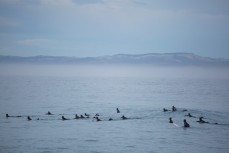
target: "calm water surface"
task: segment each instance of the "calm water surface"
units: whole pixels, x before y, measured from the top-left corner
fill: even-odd
[[[204,152],[213,153],[229,153],[229,79],[217,79],[161,78],[108,77],[15,77],[0,77],[0,153],[23,152],[45,153],[52,152],[112,153],[116,152],[125,153],[129,152],[136,153],[142,152],[151,153],[195,153],[200,153]],[[76,113],[81,114],[87,113],[93,115],[99,112],[102,122],[97,122],[93,118],[76,120],[73,119]],[[219,125],[211,124],[200,124],[196,122],[197,119],[183,116],[189,112],[195,116],[204,116],[206,121],[213,123],[220,123]],[[170,109],[174,104],[179,111],[173,112],[161,112],[164,107]],[[191,127],[187,129],[183,128],[183,118],[187,120]],[[16,118],[12,117],[8,118],[5,117],[6,112],[10,115],[20,115],[24,117]],[[168,123],[168,117],[172,117],[177,126]],[[131,119],[125,120],[119,119],[123,114]],[[62,121],[61,118],[62,115],[72,120]],[[32,117],[32,122],[25,119],[28,115]],[[116,110],[117,106],[120,109],[121,113],[117,115]],[[50,110],[54,115],[44,115]],[[114,119],[113,121],[107,121],[110,117]],[[182,112],[186,108],[188,112]]]

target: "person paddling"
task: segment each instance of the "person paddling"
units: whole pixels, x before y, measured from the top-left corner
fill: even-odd
[[[204,117],[199,117],[199,120],[196,122],[203,123],[210,123],[205,121],[204,122],[203,118]]]
[[[189,113],[186,115],[185,116],[196,118],[196,117],[192,115]]]
[[[163,108],[163,112],[166,112],[170,110],[167,109]]]
[[[123,115],[121,118],[124,120],[129,119]]]
[[[62,120],[70,120],[68,119],[63,116],[62,115]]]

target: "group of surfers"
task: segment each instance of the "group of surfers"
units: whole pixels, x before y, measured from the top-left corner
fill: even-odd
[[[75,118],[73,119],[81,119],[90,118],[91,115],[86,113],[83,114],[85,115],[81,115],[75,114]],[[217,123],[211,123],[203,120],[203,117],[199,117],[199,120],[195,121],[197,122],[202,123],[215,124],[219,124]],[[171,111],[173,112],[177,111],[177,108],[174,106],[173,105],[171,110],[163,108],[163,112]],[[186,128],[190,127],[189,123],[188,123],[185,118],[183,121],[184,125],[182,126]],[[103,121],[98,117],[100,116],[97,112],[93,117],[97,121]],[[184,116],[196,118],[198,117],[192,115],[189,113],[186,115]],[[22,116],[11,116],[8,114],[6,114],[6,118],[11,117],[24,117]],[[122,115],[121,118],[123,120],[130,119],[126,117],[127,116]],[[69,118],[65,118],[65,116],[63,116],[62,115],[61,120],[65,121],[63,120],[70,120]],[[44,115],[55,115],[53,114],[49,111]],[[172,117],[169,118],[169,123],[174,123],[172,119]],[[29,116],[27,116],[27,120],[29,121],[33,119]],[[120,113],[120,112],[119,108],[116,108],[116,112],[119,113]],[[112,121],[113,119],[114,118],[109,118],[108,121]],[[183,112],[187,111],[188,110],[184,109]],[[37,120],[40,120],[38,117]]]
[[[211,123],[204,120],[203,119],[202,115],[201,117],[197,117],[190,114],[192,113],[187,113],[189,114],[185,115],[184,116],[196,118],[199,118],[199,120],[195,121],[200,123],[215,124],[219,124],[217,123]],[[177,111],[176,107],[174,106],[173,105],[171,110],[163,108],[163,112],[172,111],[173,112]],[[184,124],[183,127],[187,128],[191,126],[189,124],[186,120],[185,118],[183,121]],[[172,117],[169,118],[169,123],[174,123],[172,119]],[[187,111],[188,110],[184,109],[183,112]]]
[[[83,114],[85,115],[81,115],[75,114],[75,118],[73,119],[81,119],[90,118],[91,115],[86,113]],[[95,121],[103,121],[98,117],[101,116],[97,113],[96,113],[93,118],[97,120]],[[11,116],[8,114],[6,114],[6,118],[13,117],[24,117],[22,116]],[[122,114],[121,119],[124,120],[129,119],[125,116],[123,115]],[[70,120],[69,118],[65,118],[65,116],[63,116],[62,115],[61,120]],[[44,115],[55,115],[53,114],[49,111]],[[33,119],[29,116],[27,116],[27,120],[29,121]],[[116,112],[119,113],[120,113],[120,112],[119,108],[116,108]],[[112,121],[113,119],[114,118],[109,118],[108,121]],[[40,120],[38,117],[37,120]]]

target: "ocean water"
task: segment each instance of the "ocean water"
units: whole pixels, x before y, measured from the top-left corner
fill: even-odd
[[[200,153],[206,152],[211,153],[229,153],[229,79],[223,78],[219,79],[213,78],[206,79],[196,78],[169,78],[119,77],[68,77],[22,76],[18,77],[14,76],[0,76],[0,153],[25,153],[29,152],[38,153],[60,153],[64,152],[95,153],[125,153],[129,152],[136,153]],[[197,123],[198,118],[190,118],[184,115],[189,113],[196,116],[203,116],[206,121],[220,124],[203,124]],[[85,113],[92,115],[87,119],[73,119],[75,114],[84,114]],[[177,112],[162,112],[163,108],[171,109],[173,105],[177,107]],[[100,114],[99,118],[103,121],[99,122],[92,118],[97,112]],[[183,119],[186,119],[191,128],[183,128]],[[61,115],[72,120],[61,121]],[[13,116],[19,115],[23,117],[5,117],[6,113]],[[169,124],[169,117],[172,117],[175,124]],[[125,120],[121,120],[122,114],[130,119]],[[54,115],[44,115],[50,110]],[[118,107],[121,113],[117,114],[115,109]],[[27,116],[31,117],[32,121],[27,121]],[[107,121],[111,117],[114,121]],[[184,108],[189,111],[183,112]]]

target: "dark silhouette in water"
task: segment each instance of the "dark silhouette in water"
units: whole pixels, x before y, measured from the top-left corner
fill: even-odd
[[[45,114],[48,115],[54,115],[49,111]]]
[[[121,118],[124,119],[122,120],[129,119],[123,115]]]
[[[173,123],[173,121],[171,117],[169,119],[169,123]]]
[[[101,121],[101,118],[100,120],[97,116],[96,119],[97,121]]]
[[[203,123],[210,123],[205,121],[204,122],[203,118],[204,117],[199,117],[199,120],[196,122]]]
[[[120,113],[119,109],[117,107],[116,109],[117,113]]]
[[[6,114],[6,118],[11,117],[23,117],[21,116],[9,116],[9,114]]]
[[[97,112],[93,118],[95,118],[99,116],[99,114]]]
[[[70,120],[68,119],[63,116],[62,115],[62,120]]]
[[[185,116],[196,118],[196,116],[194,116],[189,113],[186,115]]]
[[[40,120],[38,117],[37,120]]]
[[[166,112],[170,110],[167,109],[163,108],[163,112]]]
[[[80,118],[86,118],[82,115],[80,115]]]
[[[76,114],[74,119],[79,119],[80,117]]]
[[[86,113],[84,114],[88,119],[90,115]]]
[[[190,127],[191,126],[187,123],[186,119],[182,120],[184,121],[184,125],[185,129],[186,127]]]
[[[110,118],[109,117],[109,121],[112,121],[114,119]]]
[[[217,123],[211,123],[203,120],[203,117],[199,117],[199,120],[196,122],[203,123],[211,124],[215,124],[220,125],[216,122]],[[221,125],[222,125],[222,124],[221,123]]]
[[[172,111],[176,111],[177,110],[175,106],[172,106]]]
[[[27,117],[28,121],[33,120],[29,117],[31,116],[29,116]]]

